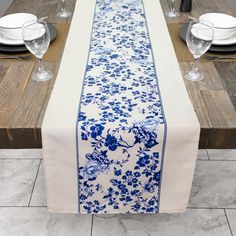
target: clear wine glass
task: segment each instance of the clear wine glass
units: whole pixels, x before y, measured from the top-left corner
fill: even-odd
[[[60,11],[56,14],[60,17],[63,18],[67,18],[71,16],[72,14],[72,13],[66,10],[65,7],[65,0],[61,0],[61,7]]]
[[[204,75],[198,70],[198,63],[199,59],[210,47],[212,43],[214,36],[214,25],[210,22],[197,19],[190,22],[187,31],[186,36],[186,40],[188,48],[192,54],[194,58],[195,61],[191,71],[184,75],[184,78],[193,81],[198,81],[204,79]]]
[[[22,27],[22,35],[25,45],[30,52],[34,55],[35,55],[38,60],[39,65],[37,70],[36,71],[32,73],[32,79],[38,81],[45,81],[50,79],[53,77],[53,73],[49,70],[43,67],[42,64],[42,60],[43,56],[47,50],[50,43],[50,35],[48,27],[46,22],[42,20],[38,20],[40,21],[29,21],[24,23]]]
[[[170,11],[166,13],[166,16],[168,17],[175,18],[173,17],[178,17],[179,15],[179,14],[176,10],[176,1],[174,0],[170,0]]]

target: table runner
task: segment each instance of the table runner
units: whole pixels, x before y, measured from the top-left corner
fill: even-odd
[[[81,1],[77,3],[62,61],[55,86],[48,106],[43,125],[43,144],[48,207],[49,211],[62,212],[101,213],[150,213],[183,211],[186,206],[191,186],[199,134],[199,126],[186,93],[166,27],[159,3],[154,1],[130,0],[96,0],[87,2]],[[76,58],[76,53],[82,57]],[[168,73],[171,68],[172,74]]]

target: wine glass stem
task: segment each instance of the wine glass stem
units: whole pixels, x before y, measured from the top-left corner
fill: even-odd
[[[195,71],[198,71],[198,69],[199,57],[195,58],[194,59],[194,64],[192,69]]]
[[[175,0],[171,0],[170,3],[170,8],[172,12],[175,12],[176,11]]]
[[[65,1],[63,0],[61,1],[62,5],[61,10],[63,13],[65,10]]]
[[[44,70],[43,67],[42,62],[42,58],[38,58],[38,71],[41,72]]]

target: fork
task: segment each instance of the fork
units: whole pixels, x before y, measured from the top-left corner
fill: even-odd
[[[215,55],[205,54],[204,57],[205,59],[212,60],[217,60],[232,59],[236,59],[236,56],[227,56]]]
[[[32,55],[30,54],[26,54],[28,55],[19,55],[13,56],[15,55],[0,56],[0,59],[15,59],[19,61],[31,59],[32,57]]]

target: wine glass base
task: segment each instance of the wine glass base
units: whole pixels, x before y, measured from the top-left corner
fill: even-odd
[[[73,14],[71,12],[64,10],[63,10],[59,12],[58,11],[57,16],[58,16],[62,18],[67,18],[71,16]]]
[[[36,81],[45,81],[49,80],[53,78],[53,73],[50,71],[46,69],[42,69],[42,70],[34,72],[32,75],[32,79]]]
[[[190,71],[186,74],[184,76],[185,79],[192,81],[200,81],[204,79],[204,75],[197,70],[192,70]]]
[[[179,16],[179,13],[175,11],[172,11],[168,12],[165,14],[167,17],[174,18]]]

